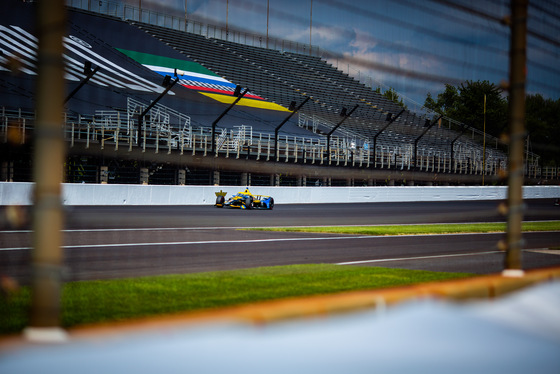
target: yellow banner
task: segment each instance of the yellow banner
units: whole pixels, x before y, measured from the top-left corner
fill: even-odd
[[[288,109],[278,104],[268,102],[260,100],[250,99],[241,98],[237,105],[257,108],[287,112],[291,112]],[[234,102],[237,98],[233,96],[229,96],[225,95],[209,93],[199,91],[199,93],[218,101],[223,103],[230,104]]]

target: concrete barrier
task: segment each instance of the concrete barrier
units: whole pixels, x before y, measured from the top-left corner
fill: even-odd
[[[253,194],[273,196],[276,204],[335,203],[403,202],[426,201],[489,200],[505,199],[507,195],[507,186],[430,186],[426,187],[416,186],[357,187],[249,187]],[[193,205],[215,204],[215,192],[222,191],[230,195],[244,190],[245,186],[183,186],[137,185],[89,184],[63,184],[62,200],[65,205]],[[33,183],[7,182],[0,182],[0,205],[32,205]],[[524,199],[560,198],[560,186],[524,186],[523,191]]]

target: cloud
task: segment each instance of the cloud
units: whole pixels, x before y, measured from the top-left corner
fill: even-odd
[[[355,36],[353,40],[351,40],[349,45],[357,51],[357,53],[365,53],[369,50],[373,49],[377,46],[377,42],[371,35],[361,32],[358,30],[354,30],[354,34]]]
[[[185,4],[183,0],[143,0],[143,6],[148,8],[161,11],[165,11],[173,13],[173,11],[184,11]]]
[[[395,42],[390,43],[375,38],[369,34],[355,30],[355,38],[349,42],[349,46],[343,54],[347,63],[352,63],[352,60],[364,61],[368,61],[374,64],[386,65],[401,70],[426,73],[429,72],[437,71],[443,75],[447,69],[438,59],[429,54],[418,54],[416,49],[410,47],[408,42],[403,43]]]
[[[314,46],[319,46],[324,49],[329,50],[336,50],[340,48],[340,46],[348,46],[348,40],[345,34],[337,31],[335,28],[322,26],[312,27],[311,42]],[[275,24],[271,31],[276,37],[305,44],[309,44],[310,40],[310,27],[299,27],[287,24]]]
[[[396,90],[401,97],[405,96],[422,105],[428,92],[440,92],[444,87],[443,83],[424,79],[414,79],[418,76],[423,77],[423,74],[430,75],[435,71],[444,76],[450,69],[433,56],[414,53],[405,43],[400,43],[398,48],[394,48],[396,43],[392,41],[390,44],[385,41],[377,39],[367,33],[354,30],[354,37],[348,41],[337,58],[332,58],[328,62],[366,84],[375,87],[380,87],[384,90],[390,87]],[[409,107],[412,103],[406,102]]]
[[[313,27],[312,32],[314,43],[327,46],[335,44],[347,43],[347,37],[346,33],[338,32],[334,27],[328,27],[321,26],[317,27]]]

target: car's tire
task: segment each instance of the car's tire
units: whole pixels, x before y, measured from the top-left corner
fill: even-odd
[[[251,209],[252,207],[253,202],[253,198],[250,196],[249,196],[245,198],[244,205],[246,209]]]
[[[218,196],[216,199],[216,205],[218,208],[222,208],[225,201],[225,197],[223,196]]]
[[[274,206],[274,200],[271,196],[269,203],[269,210],[272,210]]]

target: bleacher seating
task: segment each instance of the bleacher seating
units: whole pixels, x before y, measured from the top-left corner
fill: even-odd
[[[389,100],[331,65],[321,58],[297,53],[277,51],[194,34],[138,22],[132,23],[191,59],[199,63],[219,75],[244,87],[248,87],[251,91],[267,100],[288,107],[292,101],[301,102],[308,96],[313,97],[301,111],[308,115],[317,115],[332,123],[340,121],[340,112],[344,107],[348,110],[358,104],[358,108],[344,124],[344,135],[352,134],[363,141],[376,137],[377,144],[389,147],[399,147],[416,143],[428,150],[451,153],[451,141],[458,133],[441,126],[434,126],[424,135],[426,117],[406,111],[383,132],[379,134],[380,129],[385,126],[387,113],[394,115],[402,110],[401,106]],[[465,137],[459,141],[475,148],[482,148]],[[503,154],[498,156],[505,158]]]
[[[182,55],[235,84],[242,86],[267,101],[289,107],[292,102],[301,103],[307,98],[311,99],[300,109],[300,114],[319,119],[320,126],[297,126],[297,116],[282,128],[281,135],[285,138],[305,138],[301,144],[326,144],[325,136],[342,120],[340,114],[344,107],[348,112],[358,104],[356,109],[332,135],[343,148],[353,144],[360,149],[369,149],[376,158],[376,151],[394,157],[393,163],[406,158],[409,167],[418,167],[412,163],[414,150],[418,155],[475,161],[482,153],[482,146],[469,136],[462,135],[449,125],[436,124],[428,129],[425,124],[436,119],[436,113],[416,112],[406,109],[336,68],[323,58],[307,54],[269,49],[234,42],[113,16],[98,15],[82,10],[73,12],[69,26],[73,36],[87,39],[100,53],[109,55],[135,75],[149,79],[155,84],[161,77],[118,51],[120,49],[159,55],[177,59]],[[68,107],[68,113],[81,117],[109,109],[123,111],[127,100],[132,97],[147,104],[155,98],[154,92],[135,92],[131,90],[116,90],[98,85],[85,85]],[[192,131],[203,133],[224,109],[223,104],[181,86],[173,96],[165,97],[161,104],[192,118]],[[232,113],[221,122],[219,132],[241,126],[250,127],[270,144],[270,135],[285,117],[285,112],[259,110],[235,107]],[[27,87],[12,84],[9,77],[2,85],[6,92],[17,93],[16,97],[29,97]],[[506,155],[495,147],[487,149],[487,159],[506,160]],[[11,97],[7,96],[2,104],[11,106]],[[110,30],[124,30],[114,37]],[[285,151],[287,160],[288,147],[280,145]],[[171,124],[178,130],[182,124]],[[388,123],[389,113],[394,120]],[[266,152],[271,152],[269,144]]]

